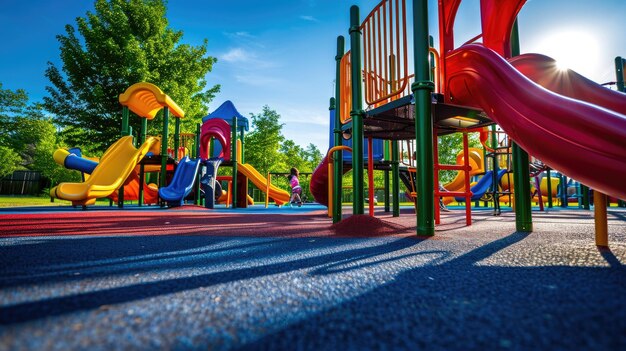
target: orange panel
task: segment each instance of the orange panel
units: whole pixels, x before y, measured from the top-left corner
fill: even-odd
[[[410,93],[408,65],[406,22],[406,9],[405,0],[384,0],[367,16],[361,25],[363,36],[363,60],[364,92],[366,104],[378,106]]]

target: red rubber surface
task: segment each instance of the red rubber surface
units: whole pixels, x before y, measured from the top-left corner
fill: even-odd
[[[210,211],[198,206],[186,206],[179,209],[157,210],[109,210],[101,211],[93,210],[56,213],[52,212],[15,214],[0,214],[0,237],[44,236],[93,235],[99,236],[116,235],[205,235],[228,236],[277,237],[318,237],[322,236],[345,237],[365,237],[397,235],[414,235],[414,229],[388,220],[360,215],[348,217],[335,226],[327,216],[326,211],[315,211],[302,214],[278,214],[274,213],[258,214]],[[406,220],[415,221],[410,215]]]

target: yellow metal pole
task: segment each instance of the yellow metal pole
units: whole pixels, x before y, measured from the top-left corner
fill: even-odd
[[[607,208],[607,199],[606,195],[594,189],[594,210],[595,232],[595,237],[596,245],[602,247],[608,247],[608,231]]]
[[[268,208],[269,200],[269,192],[271,181],[271,176],[269,172],[268,171],[267,177],[266,188],[265,195],[266,193],[265,200],[265,208]]]
[[[232,199],[232,180],[230,181],[228,181],[228,187],[227,197],[226,208],[228,208],[231,203]]]
[[[328,185],[328,217],[331,218],[333,217],[333,194],[334,176],[333,178],[334,172],[334,168],[332,155],[328,155],[330,156],[328,164],[328,180],[329,178]]]

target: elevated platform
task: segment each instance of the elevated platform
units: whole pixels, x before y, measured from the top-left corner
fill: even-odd
[[[390,140],[406,140],[415,139],[415,107],[413,96],[409,95],[365,112],[364,123],[364,136]],[[488,126],[494,123],[483,111],[468,107],[443,103],[443,96],[439,94],[432,94],[432,112],[433,122],[437,129],[438,135],[443,135],[470,129]],[[347,123],[342,129],[347,130],[352,128],[351,123]]]

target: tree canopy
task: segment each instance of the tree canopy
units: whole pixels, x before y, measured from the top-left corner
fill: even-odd
[[[247,135],[245,140],[246,150],[246,162],[252,164],[263,174],[270,172],[288,172],[291,167],[296,167],[302,172],[312,172],[321,161],[322,155],[318,148],[313,144],[309,144],[305,149],[291,140],[287,139],[282,133],[282,128],[284,124],[280,123],[281,116],[275,111],[268,106],[264,106],[260,114],[251,114],[252,124],[253,131]]]
[[[284,124],[280,123],[280,115],[267,105],[262,107],[262,112],[256,115],[251,113],[251,122],[253,131],[246,136],[245,143],[246,162],[254,165],[261,174],[266,174],[269,172],[283,171],[286,166],[284,164],[284,158],[279,152],[280,147],[286,138],[282,134],[282,128]]]
[[[46,116],[40,104],[30,102],[28,95],[24,90],[20,89],[14,91],[7,89],[3,89],[0,82],[0,159],[4,161],[0,165],[0,177],[10,174],[14,171],[19,169],[38,170],[45,176],[57,180],[67,180],[76,179],[75,173],[57,165],[52,156],[55,150],[61,146],[62,142],[59,138],[56,128],[51,118]]]
[[[65,34],[57,36],[60,46],[61,69],[49,61],[46,76],[53,85],[45,87],[50,96],[44,98],[45,108],[55,115],[55,121],[63,127],[68,143],[78,146],[88,143],[93,144],[95,149],[103,151],[120,135],[122,109],[118,101],[118,96],[134,83],[145,81],[157,85],[177,102],[186,113],[186,117],[182,122],[182,131],[195,132],[195,126],[206,113],[208,104],[219,90],[219,84],[207,89],[206,74],[211,71],[216,58],[207,55],[207,39],[200,47],[180,43],[184,32],[170,28],[166,15],[166,2],[162,0],[95,0],[95,11],[76,19],[76,26],[66,25]],[[161,117],[157,117],[149,126],[149,133],[160,134]],[[131,125],[134,130],[139,130],[139,118],[131,118]]]

